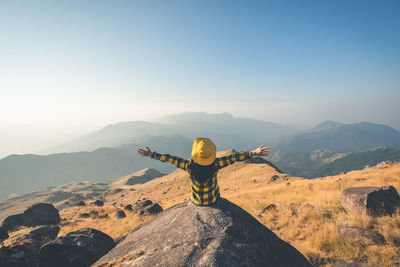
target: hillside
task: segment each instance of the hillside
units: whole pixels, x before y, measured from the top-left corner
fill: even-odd
[[[163,137],[153,136],[142,140],[144,143],[124,145],[116,148],[103,148],[90,152],[59,153],[42,156],[29,154],[25,155],[12,155],[0,160],[0,201],[6,199],[10,196],[28,192],[50,186],[58,186],[73,181],[81,181],[104,182],[145,168],[154,167],[165,173],[171,172],[174,168],[170,166],[149,159],[141,158],[136,152],[138,148],[151,144],[160,152],[166,151],[182,157],[188,157],[189,153],[188,148],[191,148],[191,141],[179,136]]]
[[[290,137],[284,138],[272,146],[274,151],[301,153],[311,152],[318,149],[324,149],[329,150],[335,153],[346,153],[357,152],[381,146],[389,147],[396,149],[400,149],[400,132],[388,126],[366,122],[353,124],[345,124],[329,121],[320,124],[309,130],[299,134],[294,135]]]
[[[393,149],[385,147],[377,147],[379,148],[369,149],[364,151],[351,153],[337,153],[327,150],[320,149],[310,152],[305,153],[281,152],[280,151],[272,153],[270,160],[283,171],[295,176],[311,178],[320,177],[331,175],[336,175],[345,172],[362,169],[366,166],[369,165],[373,166],[383,161],[400,161],[400,150]]]
[[[186,158],[190,157],[190,149],[194,138],[200,136],[210,137],[217,145],[219,150],[234,149],[244,151],[255,148],[257,145],[274,143],[274,140],[284,139],[272,146],[271,161],[283,171],[292,175],[310,178],[334,174],[359,168],[386,160],[399,161],[398,152],[389,149],[379,152],[364,151],[383,144],[393,149],[400,146],[400,133],[390,127],[369,123],[362,123],[347,125],[334,122],[325,122],[304,133],[285,138],[288,134],[293,134],[294,130],[278,124],[263,121],[235,117],[227,113],[209,114],[201,113],[184,113],[161,117],[151,122],[138,121],[134,122],[125,122],[109,125],[98,131],[63,144],[46,152],[89,150],[85,152],[73,152],[42,155],[11,155],[0,160],[0,201],[16,195],[49,186],[56,186],[73,181],[86,180],[94,182],[102,182],[146,168],[154,167],[164,173],[172,171],[173,167],[139,157],[136,152],[137,148],[149,145],[152,149]],[[363,153],[353,155],[350,153]],[[338,159],[347,156],[342,160]]]
[[[400,238],[400,211],[394,215],[375,218],[352,216],[345,213],[338,200],[342,190],[348,187],[359,186],[381,186],[385,184],[392,184],[398,191],[400,187],[400,163],[382,165],[378,167],[369,167],[365,169],[335,176],[330,176],[311,180],[293,177],[279,172],[267,162],[262,160],[255,160],[233,164],[221,170],[219,174],[219,182],[222,196],[244,209],[279,236],[283,240],[288,242],[297,249],[311,261],[314,266],[326,266],[335,259],[352,260],[389,267],[394,262],[400,262],[397,251]],[[181,202],[188,200],[188,189],[189,183],[187,174],[179,169],[172,173],[143,184],[139,184],[111,191],[103,191],[99,196],[85,201],[88,203],[100,197],[106,202],[104,207],[89,206],[79,207],[66,207],[61,210],[62,221],[60,235],[85,227],[92,227],[105,232],[114,238],[124,235],[141,223],[148,221],[153,216],[139,216],[132,212],[126,211],[126,218],[120,219],[114,216],[117,210],[144,198],[157,202],[165,209]],[[357,243],[349,242],[338,236],[337,231],[338,224],[345,224],[373,230],[382,234],[388,242],[383,245],[374,245],[362,246]],[[79,215],[92,212],[96,211],[99,215],[84,218]],[[108,214],[106,219],[101,217]],[[28,230],[21,229],[20,233]]]

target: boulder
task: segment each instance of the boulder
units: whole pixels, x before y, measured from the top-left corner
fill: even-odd
[[[157,203],[153,203],[153,204],[144,208],[139,214],[142,215],[154,215],[159,213],[163,211],[163,208]]]
[[[8,238],[9,237],[8,232],[7,230],[2,227],[0,227],[0,242]]]
[[[7,246],[0,247],[0,266],[5,267],[15,267],[19,266],[30,267],[37,267],[37,258],[39,250],[42,245],[40,241],[29,237],[21,238],[17,241]]]
[[[104,202],[100,200],[95,200],[97,201],[92,202],[93,205],[98,206],[104,206]]]
[[[213,206],[197,206],[189,201],[173,206],[151,220],[137,227],[132,231],[112,250],[96,262],[93,266],[201,266],[311,266],[305,257],[291,245],[282,240],[248,213],[239,207],[225,199],[221,198]]]
[[[5,218],[2,223],[1,227],[5,230],[7,231],[11,231],[18,227],[25,225],[24,224],[24,218],[23,214],[14,214],[16,215],[11,215]]]
[[[73,206],[86,206],[85,202],[83,201],[79,201],[75,203],[74,202]]]
[[[85,266],[89,266],[114,247],[114,242],[112,238],[106,234],[95,229],[85,228],[77,231],[71,232],[41,247],[38,259],[38,267],[51,267],[55,266],[60,267],[75,266],[73,267]]]
[[[24,225],[27,226],[33,226],[51,224],[57,224],[61,221],[60,216],[58,211],[52,204],[46,203],[39,203],[31,206],[26,209],[23,214],[24,220]]]
[[[357,215],[367,215],[375,217],[385,215],[390,215],[394,213],[396,208],[400,206],[400,198],[398,193],[394,187],[389,185],[381,187],[354,187],[345,189],[341,194],[340,201],[345,210],[350,214]]]
[[[137,213],[137,214],[142,216],[149,215],[153,215],[163,211],[162,207],[159,204],[155,203],[154,203],[150,200],[145,200],[138,201],[135,203],[135,207],[133,208],[133,212]]]
[[[133,209],[133,206],[130,204],[129,204],[125,206],[124,209],[130,211],[134,210]]]
[[[134,208],[133,207],[133,212],[137,213],[144,208],[148,206],[153,204],[154,203],[150,200],[146,200],[145,198],[145,200],[141,200],[136,202]]]
[[[42,243],[46,241],[50,241],[55,239],[57,236],[60,230],[60,227],[55,225],[48,225],[44,226],[41,226],[34,229],[30,231],[27,235],[31,238],[35,239],[41,242]]]
[[[359,243],[366,246],[367,245],[372,245],[374,244],[381,245],[385,243],[385,238],[381,234],[358,227],[352,226],[354,227],[346,226],[339,226],[338,229],[338,233],[342,238],[350,240],[353,242]]]
[[[115,215],[116,218],[125,218],[126,216],[125,212],[122,210],[117,210],[116,214]]]
[[[17,266],[32,266],[37,267],[37,260],[40,248],[42,244],[52,240],[56,238],[60,229],[59,226],[43,226],[33,229],[29,233],[16,237],[16,241],[9,245],[0,248],[0,266],[8,266],[12,267]]]

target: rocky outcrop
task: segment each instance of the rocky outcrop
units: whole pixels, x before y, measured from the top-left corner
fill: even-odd
[[[369,215],[375,217],[385,215],[390,215],[394,213],[396,208],[400,206],[400,198],[398,193],[394,187],[389,185],[381,187],[354,187],[345,189],[342,193],[340,197],[340,201],[345,210],[350,214],[357,215]]]
[[[46,203],[39,203],[31,206],[26,209],[23,213],[9,216],[2,222],[2,226],[5,230],[10,231],[18,227],[23,226],[27,226],[31,227],[34,226],[43,225],[58,224],[61,219],[58,211],[52,204]]]
[[[43,246],[40,250],[38,262],[39,262],[38,267],[64,267],[71,266],[78,267],[89,266],[114,247],[114,242],[112,238],[106,234],[95,229],[85,228],[77,231],[68,233],[68,234],[53,241]]]
[[[342,238],[350,240],[351,242],[355,242],[366,246],[369,245],[375,245],[373,244],[381,245],[385,243],[385,239],[381,234],[358,227],[352,226],[354,227],[346,226],[339,226],[338,229],[338,233]]]
[[[8,245],[0,248],[0,266],[9,267],[19,266],[36,267],[39,251],[42,244],[50,241],[56,238],[60,229],[58,226],[51,225],[53,226],[43,226],[33,229],[29,233],[15,237],[15,241]]]
[[[221,199],[212,206],[196,206],[189,201],[184,203],[173,206],[151,220],[137,227],[130,233],[112,250],[95,263],[94,266],[117,266],[122,263],[131,266],[284,266],[311,266],[305,257],[293,247],[278,237],[248,213],[239,207],[225,199]]]

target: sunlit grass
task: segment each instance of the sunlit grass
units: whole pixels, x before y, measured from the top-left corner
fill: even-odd
[[[387,168],[371,167],[363,170],[350,172],[346,174],[308,180],[277,173],[274,169],[265,164],[257,164],[237,163],[220,171],[219,180],[221,195],[244,209],[269,228],[282,239],[288,242],[307,257],[314,266],[328,266],[335,260],[340,259],[348,261],[353,260],[383,266],[391,266],[400,261],[400,209],[392,216],[385,216],[378,218],[373,218],[366,216],[352,216],[347,214],[340,204],[339,199],[342,190],[348,187],[363,186],[382,186],[388,183],[400,190],[400,164],[394,164]],[[158,203],[165,209],[188,199],[189,185],[188,175],[182,171],[178,170],[176,172],[140,185],[126,186],[127,190],[121,198],[121,194],[107,195],[104,207],[89,206],[68,208],[61,211],[62,221],[60,235],[82,228],[89,227],[101,230],[114,238],[122,236],[144,222],[150,220],[151,216],[141,217],[129,211],[125,211],[127,218],[118,219],[114,215],[118,209],[123,209],[122,205],[133,204],[138,200],[146,198]],[[338,224],[356,226],[383,234],[386,240],[386,244],[365,246],[342,238],[337,233]],[[99,215],[109,215],[106,219],[92,218],[81,218],[79,214],[92,212],[97,211]],[[277,208],[260,212],[270,204],[275,204]],[[280,175],[278,180],[270,182],[272,175]]]

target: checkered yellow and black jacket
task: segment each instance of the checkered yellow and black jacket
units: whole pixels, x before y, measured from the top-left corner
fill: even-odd
[[[213,164],[205,166],[199,165],[194,162],[192,158],[188,160],[167,154],[160,154],[154,151],[151,156],[151,158],[159,160],[163,162],[169,162],[188,172],[190,177],[190,184],[191,188],[190,193],[190,198],[193,203],[197,205],[203,205],[205,206],[214,204],[218,200],[220,193],[217,178],[217,174],[220,169],[225,167],[238,161],[242,161],[248,159],[252,156],[250,151],[237,153],[216,159]]]

